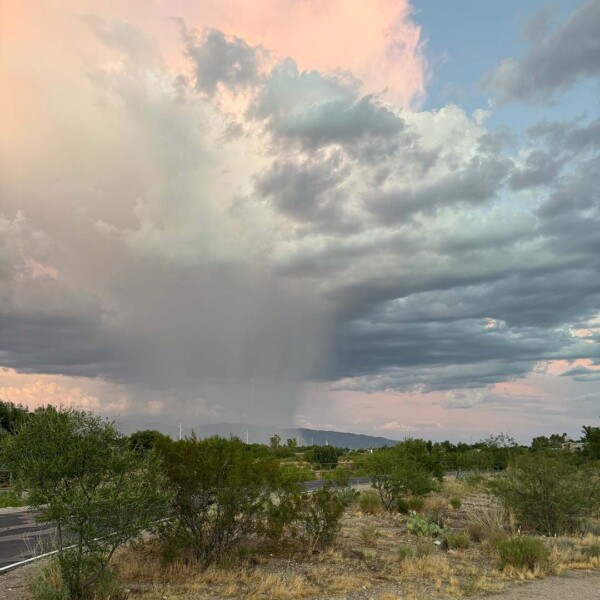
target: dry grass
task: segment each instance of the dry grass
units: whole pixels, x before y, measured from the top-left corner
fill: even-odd
[[[405,515],[367,514],[356,504],[348,510],[342,521],[342,528],[334,547],[324,552],[307,557],[303,548],[287,548],[279,553],[253,551],[245,561],[235,561],[226,568],[213,568],[203,571],[194,563],[162,565],[158,547],[148,544],[141,549],[123,551],[118,558],[117,567],[123,588],[128,589],[128,600],[192,600],[214,600],[221,598],[236,600],[296,600],[338,596],[343,597],[356,592],[381,600],[413,600],[428,598],[450,599],[468,597],[478,593],[496,592],[512,580],[528,580],[571,569],[600,569],[599,558],[595,554],[600,538],[595,536],[556,538],[547,542],[551,551],[549,563],[545,570],[521,571],[515,569],[497,570],[498,555],[491,540],[472,544],[467,548],[444,551],[430,540],[417,537],[407,532]],[[436,498],[428,499],[425,510],[439,511],[443,517],[458,519],[453,525],[455,534],[465,530],[472,516],[473,503],[467,495],[462,509],[455,510],[449,507],[445,490]],[[487,509],[482,518],[491,538],[498,527],[504,527],[504,513]],[[399,553],[399,548],[411,550],[408,555]]]

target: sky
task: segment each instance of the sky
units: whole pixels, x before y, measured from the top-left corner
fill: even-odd
[[[0,0],[0,127],[0,399],[34,407],[48,403],[85,408],[110,416],[186,424],[243,422],[361,432],[400,439],[406,436],[471,441],[502,431],[526,442],[536,435],[563,432],[578,438],[582,424],[599,424],[600,413],[600,1],[504,2],[409,0],[131,0]]]

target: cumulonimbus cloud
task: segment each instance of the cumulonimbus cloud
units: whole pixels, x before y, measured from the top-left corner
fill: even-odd
[[[598,121],[543,123],[529,132],[517,153],[504,145],[502,136],[487,129],[480,114],[470,115],[458,107],[418,112],[404,109],[418,88],[407,86],[408,96],[371,93],[378,82],[361,71],[367,63],[339,62],[355,76],[332,69],[333,63],[310,64],[311,52],[284,59],[285,48],[235,24],[177,39],[182,63],[170,64],[156,47],[151,60],[142,60],[147,38],[121,22],[114,27],[104,20],[75,19],[72,32],[43,56],[45,70],[30,60],[41,44],[15,42],[5,66],[6,83],[16,76],[41,93],[26,97],[28,112],[5,135],[13,151],[1,153],[4,182],[0,224],[0,364],[22,372],[97,378],[128,388],[135,397],[167,397],[179,406],[200,405],[223,418],[286,420],[303,385],[316,382],[341,390],[422,392],[472,389],[467,401],[451,394],[449,404],[472,404],[487,396],[480,389],[527,375],[540,361],[600,359],[598,335],[577,335],[597,314],[600,306],[599,250],[600,201],[595,180],[600,142]],[[209,21],[221,21],[238,2],[221,9],[207,2]],[[13,107],[24,88],[15,84]],[[86,44],[72,53],[84,30]],[[317,16],[302,12],[308,24]]]

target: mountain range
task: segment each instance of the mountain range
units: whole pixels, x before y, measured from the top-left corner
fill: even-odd
[[[305,428],[285,428],[274,426],[233,423],[202,424],[193,426],[151,421],[144,421],[118,419],[115,423],[124,434],[130,434],[135,431],[148,429],[157,430],[174,438],[189,436],[194,432],[199,439],[217,435],[224,437],[235,436],[250,443],[268,444],[271,437],[277,434],[281,439],[281,443],[285,444],[287,439],[295,438],[300,446],[315,445],[329,445],[338,447],[354,449],[373,448],[394,445],[399,441],[387,438],[354,433],[328,430],[317,430]]]

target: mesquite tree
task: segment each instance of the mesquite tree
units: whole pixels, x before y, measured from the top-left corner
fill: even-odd
[[[167,515],[170,498],[160,462],[153,452],[141,454],[129,448],[127,439],[116,430],[113,424],[91,413],[70,409],[49,408],[36,412],[20,425],[16,435],[3,441],[2,458],[17,475],[19,486],[28,492],[29,503],[36,511],[40,522],[54,524],[57,530],[58,560],[63,582],[71,599],[80,599],[90,595],[94,584],[103,576],[116,549]]]

